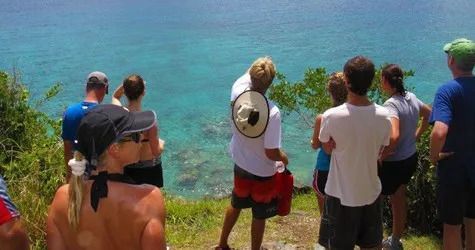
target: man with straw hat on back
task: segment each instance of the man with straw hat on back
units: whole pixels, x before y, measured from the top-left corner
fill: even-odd
[[[230,146],[230,152],[234,165],[234,186],[232,194],[231,203],[226,212],[219,244],[215,249],[230,249],[228,242],[228,237],[240,214],[242,208],[252,208],[251,243],[251,249],[255,250],[260,249],[265,228],[265,220],[277,214],[277,194],[275,172],[276,174],[276,162],[281,161],[284,166],[288,164],[287,156],[281,149],[281,119],[279,109],[271,102],[266,99],[264,95],[272,83],[276,71],[274,65],[269,57],[263,57],[256,60],[247,72],[234,83],[231,95],[233,124],[232,129],[233,134]]]

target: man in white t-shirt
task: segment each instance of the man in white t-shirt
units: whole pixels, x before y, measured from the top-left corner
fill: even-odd
[[[319,243],[328,249],[353,249],[356,244],[363,249],[381,248],[382,234],[382,214],[380,198],[381,184],[378,176],[377,165],[378,156],[384,146],[389,144],[391,125],[388,111],[384,108],[371,102],[367,96],[367,92],[371,85],[375,72],[374,64],[367,58],[360,55],[349,60],[344,67],[344,75],[348,90],[348,98],[346,103],[328,110],[324,113],[319,138],[325,150],[331,152],[331,165],[325,190],[327,194],[325,202],[325,208],[320,228]]]
[[[230,145],[230,151],[231,157],[234,163],[234,186],[231,201],[231,206],[227,208],[219,244],[215,249],[229,249],[228,240],[229,235],[239,216],[241,209],[248,208],[252,208],[253,218],[251,228],[251,249],[255,250],[260,249],[262,242],[265,226],[265,220],[276,215],[277,211],[277,193],[275,180],[276,166],[276,161],[282,161],[286,166],[288,163],[287,155],[281,150],[281,120],[279,108],[269,101],[269,116],[267,127],[261,136],[254,138],[250,138],[245,136],[238,131],[234,124],[231,125],[233,134]],[[246,73],[235,82],[232,88],[231,99],[233,103],[237,97],[246,90],[251,90],[256,91],[264,95],[271,84],[275,75],[275,67],[270,58],[266,57],[257,59]]]

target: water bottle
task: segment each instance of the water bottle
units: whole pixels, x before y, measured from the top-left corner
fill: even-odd
[[[279,173],[283,173],[285,170],[285,166],[283,162],[282,161],[278,161],[275,163],[276,171]]]

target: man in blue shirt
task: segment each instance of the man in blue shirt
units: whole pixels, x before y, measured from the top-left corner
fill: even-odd
[[[444,249],[462,249],[461,232],[461,225],[465,223],[465,249],[475,249],[475,161],[473,157],[475,150],[475,78],[472,72],[475,64],[475,43],[467,39],[457,39],[445,45],[444,50],[447,54],[447,64],[452,74],[454,79],[443,84],[437,91],[434,99],[430,123],[434,125],[431,136],[430,151],[430,158],[432,163],[437,166],[438,185],[437,196],[437,205],[440,218],[444,224],[443,233],[443,241]]]
[[[93,107],[102,102],[105,96],[108,92],[108,88],[109,84],[107,76],[103,72],[96,71],[89,74],[86,81],[86,97],[82,102],[69,106],[63,114],[62,135],[64,146],[64,158],[67,170],[67,182],[71,175],[71,171],[68,165],[68,161],[73,158],[73,153],[75,146],[74,142],[76,139],[76,135],[77,129],[81,120],[89,108]]]

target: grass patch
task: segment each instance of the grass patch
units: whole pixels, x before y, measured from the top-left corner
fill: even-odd
[[[166,231],[168,244],[174,249],[209,249],[217,244],[219,239],[225,212],[230,203],[230,199],[206,199],[195,201],[187,201],[170,197],[166,197],[167,219],[167,226]],[[320,217],[318,212],[316,198],[314,193],[297,194],[293,200],[291,214],[285,217],[275,217],[268,220],[266,226],[266,230],[264,238],[264,245],[271,248],[274,246],[290,245],[300,249],[313,249],[318,236],[318,230],[320,221]],[[250,246],[250,241],[251,211],[248,209],[242,211],[240,216],[230,236],[229,243],[232,247],[239,249],[248,249]],[[406,249],[441,249],[440,240],[433,236],[420,235],[409,235],[404,238],[404,245]]]

